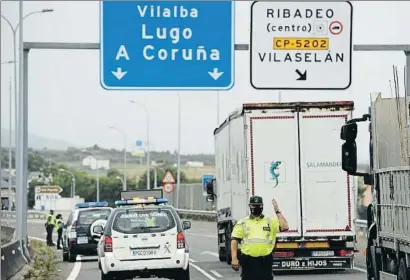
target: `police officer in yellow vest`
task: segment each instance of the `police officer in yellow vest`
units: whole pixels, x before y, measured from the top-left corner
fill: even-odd
[[[46,240],[48,246],[52,246],[56,245],[53,243],[52,237],[53,231],[55,227],[56,221],[54,217],[54,211],[50,209],[50,213],[46,216],[46,224],[45,222],[46,231],[47,235]]]
[[[232,268],[237,271],[239,270],[239,263],[237,254],[238,248],[238,243],[241,242],[241,251],[240,262],[242,269],[241,280],[273,280],[272,268],[273,262],[273,251],[275,246],[276,234],[288,230],[288,225],[287,221],[281,212],[276,201],[272,199],[272,205],[278,218],[273,218],[267,217],[262,214],[263,210],[263,199],[259,196],[251,196],[249,205],[251,214],[237,222],[234,227],[232,233],[231,242]]]
[[[57,250],[63,249],[62,248],[63,241],[62,237],[64,225],[64,223],[62,219],[62,215],[61,214],[57,214],[55,222],[56,220],[55,227],[58,235],[57,242]]]

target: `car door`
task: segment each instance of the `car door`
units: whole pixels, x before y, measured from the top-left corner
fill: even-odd
[[[63,235],[63,244],[67,244],[68,243],[69,233],[71,231],[71,227],[73,220],[74,213],[72,211],[69,216],[65,225],[64,224]]]

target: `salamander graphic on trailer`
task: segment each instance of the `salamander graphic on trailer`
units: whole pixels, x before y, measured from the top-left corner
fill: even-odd
[[[273,188],[276,188],[278,186],[279,182],[279,177],[280,173],[276,170],[280,168],[279,167],[281,163],[281,161],[272,161],[270,167],[270,173],[272,176],[273,181],[274,179],[274,184]]]

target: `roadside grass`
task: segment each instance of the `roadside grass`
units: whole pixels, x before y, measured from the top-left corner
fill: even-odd
[[[58,275],[58,265],[56,261],[56,255],[52,247],[47,246],[44,242],[39,241],[35,240],[31,240],[30,246],[33,251],[33,260],[30,264],[29,263],[30,267],[27,272],[22,279],[43,280],[50,280],[55,279]]]

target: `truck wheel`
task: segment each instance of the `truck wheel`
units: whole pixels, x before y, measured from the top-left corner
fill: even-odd
[[[226,249],[220,248],[219,249],[218,253],[219,259],[219,261],[223,262],[227,261],[227,256]]]
[[[399,265],[398,278],[396,279],[401,280],[410,280],[410,278],[409,269],[408,269],[404,258],[401,258],[400,261]]]
[[[367,280],[373,280],[374,278],[373,268],[372,267],[371,256],[369,248],[367,248],[366,253],[366,260],[367,276]]]
[[[226,258],[226,261],[228,265],[231,265],[232,258],[231,251],[231,246],[230,233],[231,235],[230,227],[227,227],[226,231],[225,232],[226,235],[225,238]]]

